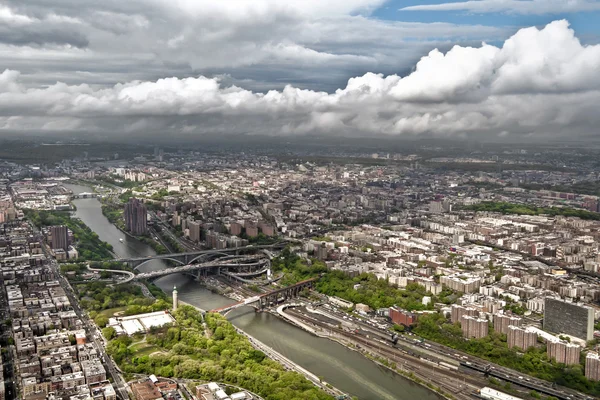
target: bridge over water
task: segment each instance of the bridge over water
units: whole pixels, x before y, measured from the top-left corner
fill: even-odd
[[[262,269],[266,272],[270,267],[270,260],[261,254],[255,255],[240,256],[232,255],[227,255],[218,259],[210,261],[192,264],[187,264],[171,268],[137,274],[125,280],[121,281],[122,284],[134,280],[138,280],[153,279],[172,274],[178,273],[182,273],[190,275],[197,279],[203,274],[210,272],[218,272],[221,268],[232,269],[244,269],[257,268]]]
[[[122,262],[126,263],[132,268],[137,269],[146,263],[155,260],[169,260],[175,263],[183,266],[192,264],[196,262],[200,263],[203,259],[207,259],[212,257],[226,255],[230,254],[234,255],[238,255],[253,251],[263,251],[267,256],[272,257],[272,253],[267,250],[272,249],[282,249],[289,243],[285,242],[279,242],[271,245],[248,246],[215,250],[206,250],[190,252],[174,253],[149,256],[143,257],[117,258],[109,261]]]
[[[235,303],[216,309],[211,310],[210,312],[215,312],[225,314],[235,309],[245,306],[252,306],[261,310],[270,305],[279,303],[288,299],[298,297],[301,291],[306,288],[312,288],[317,278],[311,278],[286,287],[285,287],[255,296],[248,298],[240,302]]]

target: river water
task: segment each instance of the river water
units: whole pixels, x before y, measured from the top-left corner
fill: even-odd
[[[327,339],[316,337],[268,313],[255,313],[253,308],[241,308],[230,313],[227,318],[238,327],[341,390],[362,400],[438,400],[438,396],[428,390],[381,367],[355,352]],[[102,215],[100,202],[96,199],[79,199],[73,201],[77,208],[75,215],[81,219],[105,241],[113,246],[115,254],[120,257],[146,256],[156,254],[151,247],[124,234],[113,225]],[[156,284],[168,294],[176,284],[180,300],[204,309],[212,309],[231,304],[232,300],[211,292],[186,276],[174,274],[159,279]],[[139,270],[148,271],[167,268],[161,260],[155,260],[141,266]],[[75,193],[92,192],[90,187],[68,184],[66,186]]]

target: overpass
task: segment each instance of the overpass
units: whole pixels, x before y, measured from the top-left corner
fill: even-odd
[[[308,288],[312,288],[317,278],[311,278],[289,286],[251,297],[242,301],[219,308],[211,310],[210,312],[221,313],[224,315],[233,310],[245,306],[252,306],[261,310],[270,305],[290,299],[298,296],[303,289]]]
[[[265,251],[272,249],[284,248],[286,246],[286,242],[280,242],[270,245],[248,246],[215,250],[207,250],[187,252],[164,254],[142,257],[118,258],[108,261],[127,263],[131,268],[136,269],[148,262],[155,260],[169,260],[181,265],[188,265],[201,260],[202,258],[207,257],[232,253],[233,254],[238,255],[245,252],[258,250]],[[271,256],[270,252],[266,255]]]
[[[181,265],[173,268],[169,268],[138,274],[119,283],[126,283],[133,280],[153,279],[172,274],[181,273],[192,274],[197,279],[203,271],[210,270],[218,270],[221,268],[235,268],[270,267],[270,260],[259,254],[260,255],[238,256],[232,255],[221,258],[217,260],[201,263]]]

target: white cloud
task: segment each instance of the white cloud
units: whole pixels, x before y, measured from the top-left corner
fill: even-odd
[[[497,135],[521,134],[574,136],[591,133],[600,122],[596,107],[600,100],[600,45],[583,47],[565,21],[556,21],[542,29],[530,28],[520,30],[499,47],[484,44],[479,47],[454,47],[445,54],[436,49],[420,59],[413,72],[405,77],[370,73],[349,79],[346,86],[332,93],[297,88],[289,85],[280,91],[255,92],[232,85],[224,85],[220,79],[201,76],[180,79],[175,77],[149,81],[133,81],[108,87],[59,83],[43,88],[31,88],[24,84],[18,72],[7,70],[0,74],[0,126],[4,129],[51,129],[76,130],[83,126],[89,131],[162,133],[166,130],[178,134],[236,133],[299,134],[314,132],[341,135],[408,135],[431,134],[447,136],[468,134]]]
[[[386,1],[382,0],[283,1],[275,0],[238,0],[220,1],[198,0],[52,0],[5,0],[0,8],[0,53],[3,68],[21,70],[23,82],[31,85],[50,84],[58,79],[74,84],[85,82],[103,84],[136,79],[156,79],[161,76],[186,76],[230,74],[237,79],[249,78],[257,82],[256,87],[282,87],[286,83],[294,83],[309,87],[326,87],[329,91],[348,77],[371,70],[392,71],[410,67],[423,52],[446,43],[467,43],[503,39],[513,32],[504,28],[443,23],[410,23],[378,20],[369,17],[370,12]],[[81,79],[83,74],[94,75],[93,81]]]
[[[406,7],[399,9],[402,11],[466,11],[476,13],[496,13],[533,14],[550,14],[569,13],[600,10],[600,2],[596,0],[471,0],[469,1],[419,5]]]

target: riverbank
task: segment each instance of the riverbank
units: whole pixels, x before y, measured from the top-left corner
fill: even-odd
[[[247,338],[255,349],[263,352],[266,356],[282,365],[287,369],[292,370],[301,374],[310,381],[317,387],[333,396],[342,396],[347,395],[307,370],[295,363],[265,344],[240,329],[234,325],[234,327],[237,333]],[[191,306],[203,313],[207,311],[185,302],[180,302],[181,304]]]
[[[305,331],[318,337],[327,339],[335,342],[347,348],[360,354],[381,367],[383,367],[394,373],[419,385],[449,400],[456,400],[454,396],[433,383],[428,381],[427,376],[421,378],[411,371],[398,370],[394,361],[386,358],[382,357],[374,352],[369,352],[364,345],[361,347],[355,343],[347,339],[335,335],[332,330],[328,333],[312,327],[307,323],[285,312],[285,308],[304,306],[300,304],[285,304],[279,306],[276,310],[276,312],[270,311],[273,314],[285,320],[289,323]]]

